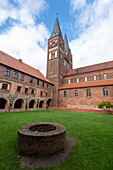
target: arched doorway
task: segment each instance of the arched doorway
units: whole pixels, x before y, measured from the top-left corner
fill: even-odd
[[[39,108],[43,108],[44,101],[40,101],[39,106]]]
[[[31,100],[29,103],[29,108],[34,108],[35,106],[35,100]]]
[[[51,105],[51,101],[53,100],[49,99],[48,99],[46,104],[47,104],[49,108]]]
[[[18,108],[22,108],[22,107],[24,103],[25,102],[21,99],[19,99],[15,102],[14,107],[14,109]]]
[[[5,98],[0,98],[0,109],[5,109],[7,101],[8,100],[3,99]]]

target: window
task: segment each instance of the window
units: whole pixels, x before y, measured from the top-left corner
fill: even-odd
[[[55,52],[52,52],[52,59],[55,58]]]
[[[104,75],[104,79],[107,79],[107,77],[105,73]]]
[[[46,98],[48,95],[48,93],[46,93]]]
[[[91,95],[91,90],[89,89],[87,89],[87,97],[90,97]]]
[[[34,82],[33,81],[33,78],[30,78],[30,83]]]
[[[43,95],[43,91],[41,91],[40,95],[42,96]]]
[[[15,79],[16,77],[17,79],[18,73],[14,71],[13,76]]]
[[[34,94],[34,90],[32,88],[31,93],[32,94]]]
[[[103,88],[103,94],[104,96],[108,96],[108,89],[107,88]]]
[[[68,80],[68,84],[70,84],[70,80]]]
[[[79,83],[79,78],[77,78],[77,83]]]
[[[28,93],[28,88],[25,88],[25,93]]]
[[[79,91],[75,90],[75,97],[78,97],[78,92]]]
[[[57,58],[57,51],[55,51],[55,58]]]
[[[87,77],[85,77],[85,82],[87,82]]]
[[[44,87],[44,82],[42,82],[42,87]]]
[[[49,84],[47,84],[47,89],[49,86]]]
[[[8,76],[10,75],[10,70],[8,69],[5,70],[5,75]]]
[[[94,74],[94,81],[96,81],[96,76]]]
[[[17,92],[20,92],[21,90],[21,86],[17,86]]]
[[[21,75],[21,79],[23,82],[24,78],[24,75],[22,73]]]
[[[49,53],[49,60],[51,60],[51,53]]]
[[[64,97],[67,97],[67,91],[64,91]]]
[[[2,89],[6,89],[7,91],[8,85],[9,84],[4,83],[2,85]]]
[[[37,85],[39,85],[39,79],[37,79]]]

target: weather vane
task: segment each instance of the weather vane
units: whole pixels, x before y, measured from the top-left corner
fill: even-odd
[[[56,16],[58,16],[58,12],[57,11]]]

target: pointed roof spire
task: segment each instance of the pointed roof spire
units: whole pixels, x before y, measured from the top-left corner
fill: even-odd
[[[55,25],[54,26],[52,34],[50,38],[51,38],[57,35],[61,35],[62,38],[62,35],[59,23],[58,18],[57,16],[56,18]],[[57,14],[58,16],[58,13]]]
[[[64,51],[66,51],[70,50],[67,38],[66,33],[66,29],[65,31],[64,44]]]

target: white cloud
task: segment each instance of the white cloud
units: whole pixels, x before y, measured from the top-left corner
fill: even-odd
[[[34,67],[39,69],[43,74],[45,74],[46,68],[46,57],[47,57],[46,48],[47,44],[46,43],[49,36],[49,33],[46,27],[43,23],[37,23],[36,18],[36,17],[40,17],[40,12],[42,12],[48,8],[48,6],[45,0],[13,0],[13,1],[12,5],[9,1],[4,0],[4,3],[0,1],[0,22],[1,26],[6,23],[7,25],[7,19],[13,19],[13,20],[11,24],[13,25],[5,31],[0,34],[0,50],[1,50],[9,54],[18,59],[20,58],[26,63]]]
[[[76,15],[77,6],[76,4],[73,8],[72,6],[74,12],[73,14],[76,20],[73,29],[77,33],[79,33],[79,36],[72,41],[70,43],[71,50],[73,55],[73,59],[74,67],[78,67],[97,63],[102,62],[113,60],[113,47],[112,49],[113,40],[113,0],[102,0],[104,1],[99,0],[95,0],[93,4],[89,4],[85,2],[84,7],[82,6],[80,10],[80,15]],[[79,26],[80,28],[80,32],[77,32],[75,28]]]

